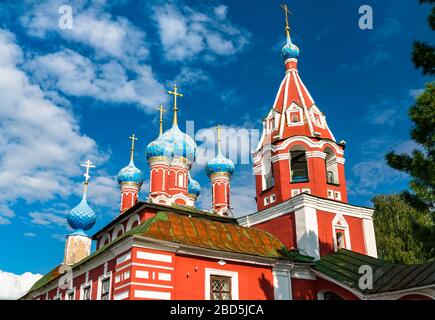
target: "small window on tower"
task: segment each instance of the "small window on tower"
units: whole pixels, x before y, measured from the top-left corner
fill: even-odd
[[[297,114],[293,114],[291,120],[292,118],[292,123],[298,123],[299,121],[299,115]]]
[[[304,151],[293,151],[289,154],[291,154],[291,182],[293,183],[304,182],[308,182],[308,170],[306,156]]]
[[[211,289],[210,296],[211,300],[230,300],[232,299],[231,294],[231,277],[219,276],[212,275],[210,279],[210,291]]]

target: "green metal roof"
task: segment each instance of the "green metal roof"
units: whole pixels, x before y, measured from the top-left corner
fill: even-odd
[[[189,215],[165,211],[159,211],[154,217],[147,220],[108,244],[102,247],[84,259],[72,266],[73,269],[94,258],[102,253],[115,244],[127,237],[143,237],[194,246],[207,249],[223,251],[268,258],[282,259],[305,263],[312,263],[315,259],[301,254],[296,250],[289,250],[277,239],[269,233],[265,231],[251,227],[243,227],[231,221],[225,222],[214,220],[206,216],[196,217]],[[35,283],[26,295],[48,284],[60,276],[59,269],[62,266],[58,266]]]
[[[343,284],[364,294],[369,294],[398,291],[413,288],[435,285],[435,262],[433,262],[417,265],[401,265],[389,263],[372,257],[348,250],[342,249],[336,253],[323,257],[315,264],[314,269],[327,276]],[[359,279],[363,275],[359,273],[359,268],[364,265],[370,266],[373,271],[373,289],[359,289]]]

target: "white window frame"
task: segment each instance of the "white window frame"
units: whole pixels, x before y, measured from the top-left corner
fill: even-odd
[[[299,195],[301,193],[300,190],[301,189],[292,189],[291,192],[291,196],[293,197]]]
[[[265,206],[269,205],[269,197],[265,196],[267,197],[264,197],[264,201],[263,199],[264,203],[264,207]]]
[[[349,228],[348,224],[344,217],[341,214],[337,213],[332,222],[333,240],[334,251],[338,251],[337,244],[337,239],[336,234],[338,230],[344,230],[345,244],[345,248],[348,250],[352,250],[351,248],[351,244]],[[340,221],[340,224],[337,223]]]
[[[65,295],[64,301],[65,300],[75,300],[75,294],[76,296],[75,287],[74,287],[71,289],[66,290]],[[72,299],[70,299],[68,298],[71,292],[72,294]]]
[[[92,281],[88,281],[87,283],[83,283],[80,287],[80,300],[84,300],[84,289],[87,287],[91,288],[90,289],[90,297],[89,295],[90,299],[88,300],[92,300]]]
[[[341,199],[341,192],[339,191],[334,191],[334,199],[340,201],[341,201],[342,197]]]
[[[102,283],[103,281],[108,279],[109,281],[109,299],[107,300],[111,300],[112,296],[111,294],[112,288],[112,273],[111,271],[106,274],[101,275],[98,279],[97,298],[97,300],[101,300],[102,288]]]
[[[275,194],[271,194],[270,197],[270,202],[269,200],[270,204],[271,204],[275,202],[276,202],[276,195]]]
[[[286,111],[287,126],[299,126],[303,124],[303,119],[302,108],[297,105],[296,103],[292,103],[291,105]],[[294,112],[298,112],[299,121],[297,122],[293,122],[291,118],[291,113],[296,113]]]
[[[239,300],[239,287],[238,272],[223,270],[219,269],[205,268],[205,300],[211,300],[210,293],[210,286],[211,276],[221,276],[230,277],[231,279],[231,299],[234,300]]]

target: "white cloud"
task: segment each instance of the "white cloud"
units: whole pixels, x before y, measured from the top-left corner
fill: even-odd
[[[149,57],[149,51],[145,33],[123,17],[115,17],[105,11],[105,6],[110,6],[103,2],[85,1],[75,2],[73,6],[73,27],[70,31],[59,28],[58,23],[60,15],[57,11],[60,6],[65,4],[61,1],[54,0],[32,6],[30,10],[21,17],[21,22],[30,35],[41,38],[56,36],[74,45],[74,50],[63,49],[57,52],[36,56],[26,64],[27,70],[31,71],[32,79],[36,82],[41,82],[45,90],[58,90],[64,94],[77,97],[88,97],[105,102],[118,103],[132,103],[146,111],[154,110],[155,106],[166,102],[168,98],[162,85],[156,78],[150,65],[145,63]],[[92,49],[94,54],[84,56],[79,53],[83,47]]]
[[[348,182],[349,194],[356,195],[374,195],[378,186],[392,186],[399,182],[405,181],[408,177],[407,175],[388,166],[385,159],[386,152],[392,151],[399,153],[411,153],[413,150],[422,148],[413,141],[409,140],[397,142],[393,139],[381,136],[366,141],[362,148],[362,152],[368,160],[360,162],[353,166],[351,170],[353,177]]]
[[[15,300],[21,297],[32,287],[34,283],[43,276],[40,274],[35,274],[28,272],[26,272],[21,275],[19,275],[3,271],[0,270],[0,300]]]
[[[0,194],[0,202],[3,206],[1,222],[13,216],[10,210],[4,209],[19,198],[29,201],[45,201],[53,199],[58,196],[66,197],[75,191],[73,179],[81,175],[80,161],[89,158],[99,166],[107,160],[107,156],[100,152],[94,140],[80,132],[79,124],[72,113],[56,105],[46,97],[39,86],[31,84],[26,74],[16,66],[22,61],[22,50],[15,44],[13,35],[9,32],[0,29],[0,99],[2,103],[0,110],[0,176],[0,190],[9,190]]]
[[[3,204],[4,205],[0,205],[0,225],[5,224],[10,224],[11,222],[11,220],[9,220],[15,216],[15,214],[12,209],[11,209],[7,206]]]
[[[46,226],[57,225],[62,226],[66,226],[67,222],[66,220],[66,216],[60,216],[54,213],[50,212],[30,212],[29,215],[31,217],[31,221],[29,221],[33,224]]]
[[[161,43],[163,47],[166,59],[170,61],[201,60],[215,60],[217,57],[230,56],[235,54],[242,50],[249,42],[249,33],[241,28],[232,24],[226,17],[227,13],[227,9],[224,5],[213,8],[208,8],[205,13],[194,10],[187,6],[176,7],[172,5],[159,6],[155,10],[155,18],[160,36]]]
[[[24,235],[22,236],[29,237],[36,237],[36,234],[31,232],[27,232],[22,234]]]
[[[26,70],[30,71],[35,82],[39,83],[46,89],[57,89],[67,95],[79,97],[89,97],[106,102],[121,103],[134,103],[138,104],[145,110],[154,111],[156,105],[166,101],[167,97],[163,86],[156,80],[150,67],[146,65],[136,66],[133,70],[129,70],[123,67],[119,62],[112,60],[106,63],[95,64],[89,59],[72,50],[66,49],[61,51],[41,56],[38,56],[26,63]]]
[[[58,8],[66,2],[59,0],[54,0],[36,4],[26,13],[20,19],[22,24],[28,31],[30,35],[41,38],[45,38],[51,33],[55,33],[67,40],[72,42],[86,45],[92,48],[97,56],[106,56],[136,61],[147,58],[149,53],[144,32],[137,28],[125,18],[121,17],[114,17],[110,14],[104,11],[104,6],[94,1],[82,1],[76,2],[72,5],[73,13],[73,29],[61,29],[58,24],[59,19],[61,16],[58,12]]]

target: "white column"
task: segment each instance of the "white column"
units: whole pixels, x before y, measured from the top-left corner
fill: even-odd
[[[377,258],[377,250],[373,220],[371,219],[363,219],[363,226],[364,238],[366,250],[367,255]]]
[[[274,296],[274,300],[292,300],[291,276],[291,273],[289,268],[278,267],[274,267],[272,272],[273,276]]]
[[[315,258],[316,260],[320,258],[319,246],[318,231],[317,214],[315,208],[305,207],[295,210],[296,237],[297,241],[297,248],[303,253]]]

